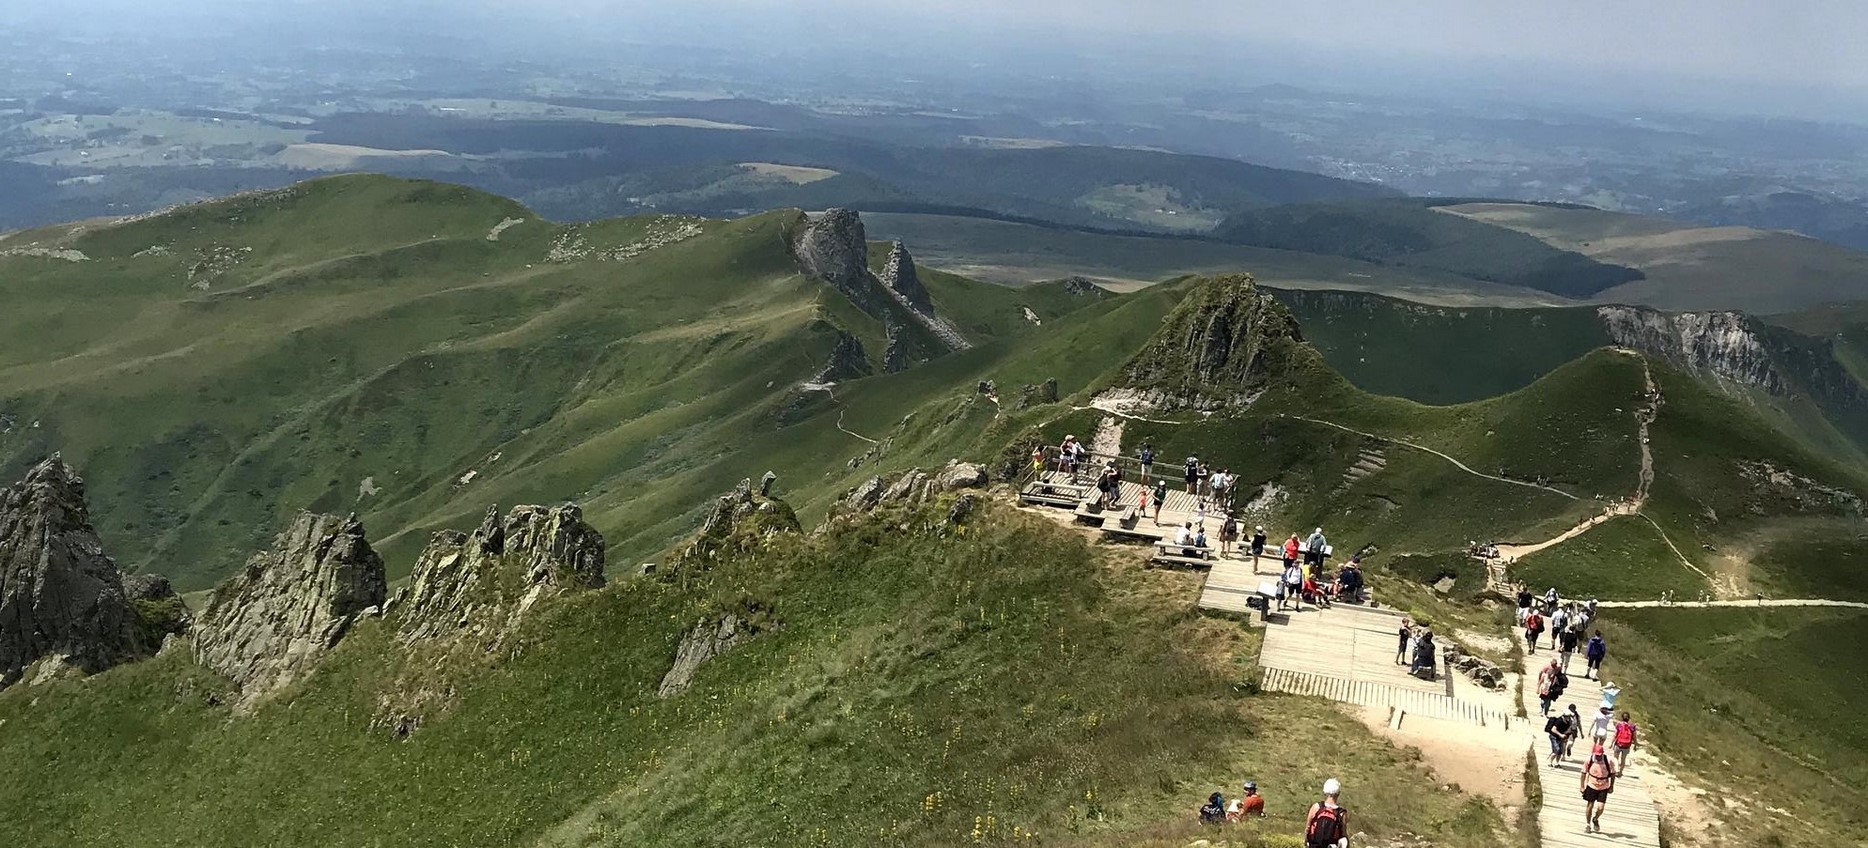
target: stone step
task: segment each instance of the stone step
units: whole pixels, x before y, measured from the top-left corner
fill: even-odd
[[[1510,718],[1502,712],[1486,708],[1474,703],[1442,695],[1404,689],[1373,681],[1357,680],[1279,668],[1265,667],[1260,685],[1267,691],[1322,697],[1331,700],[1360,705],[1400,709],[1413,716],[1467,722],[1475,725],[1506,728]]]

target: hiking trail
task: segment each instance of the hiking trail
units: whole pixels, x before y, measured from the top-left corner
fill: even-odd
[[[1395,438],[1359,430],[1329,421],[1300,415],[1282,414],[1280,416],[1326,426],[1378,441],[1402,446],[1429,453],[1447,461],[1463,472],[1482,478],[1513,485],[1536,489],[1555,494],[1571,500],[1581,500],[1578,496],[1546,485],[1479,472],[1450,455],[1432,448]]]

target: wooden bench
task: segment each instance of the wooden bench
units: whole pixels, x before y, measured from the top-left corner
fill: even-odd
[[[1159,540],[1154,543],[1156,550],[1152,558],[1152,562],[1186,565],[1203,568],[1210,567],[1213,563],[1214,548],[1177,543],[1171,540]],[[1185,551],[1195,551],[1197,556],[1188,556]]]

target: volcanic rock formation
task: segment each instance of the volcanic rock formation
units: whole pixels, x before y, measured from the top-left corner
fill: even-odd
[[[36,465],[21,482],[0,491],[0,688],[17,682],[33,663],[47,659],[53,666],[95,673],[153,648],[140,643],[135,610],[124,589],[122,575],[103,547],[90,521],[82,482],[57,455]]]
[[[200,662],[233,680],[242,690],[242,706],[249,707],[265,695],[307,675],[362,617],[381,610],[387,586],[382,560],[368,544],[363,526],[356,518],[301,512],[269,549],[250,558],[243,570],[218,586],[195,626],[195,651]]]

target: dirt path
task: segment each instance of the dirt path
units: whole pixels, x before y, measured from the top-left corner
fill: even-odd
[[[1405,441],[1359,430],[1325,420],[1295,415],[1286,415],[1286,417],[1326,426],[1372,439],[1402,446],[1429,453],[1447,461],[1463,472],[1479,477],[1499,482],[1550,492],[1571,500],[1581,500],[1576,495],[1545,485],[1478,472],[1452,456],[1431,448]]]
[[[1612,608],[1732,608],[1771,607],[1814,607],[1868,609],[1868,602],[1849,601],[1825,599],[1727,599],[1708,601],[1600,601],[1597,606]]]
[[[1105,456],[1121,456],[1124,422],[1119,418],[1109,414],[1100,420],[1091,436],[1088,446],[1090,453]]]

